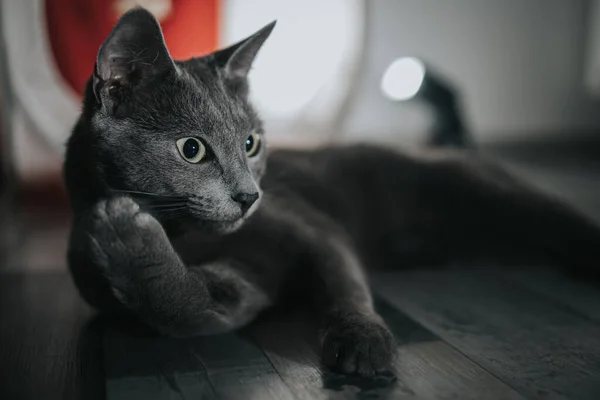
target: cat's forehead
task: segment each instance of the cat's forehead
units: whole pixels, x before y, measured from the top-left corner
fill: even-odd
[[[138,100],[138,110],[135,114],[137,122],[146,128],[166,132],[197,132],[205,136],[240,135],[246,135],[247,131],[259,123],[253,109],[247,101],[227,91],[224,85],[220,82],[218,74],[194,60],[178,63],[179,74],[174,80],[166,82],[159,82],[159,87],[151,88],[152,93],[141,94]]]

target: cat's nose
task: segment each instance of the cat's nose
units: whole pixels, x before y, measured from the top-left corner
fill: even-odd
[[[244,192],[231,196],[233,200],[240,204],[241,209],[243,214],[245,214],[248,210],[255,202],[259,197],[259,196],[258,192],[252,193],[242,193]]]

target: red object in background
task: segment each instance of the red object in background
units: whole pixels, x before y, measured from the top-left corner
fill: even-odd
[[[85,84],[93,69],[98,49],[119,16],[115,5],[118,0],[46,0],[46,18],[50,43],[57,66],[66,82],[79,94],[83,93]],[[212,51],[217,47],[219,22],[219,0],[171,0],[171,11],[164,19],[160,21],[166,43],[172,57],[176,59],[183,59],[204,54]]]

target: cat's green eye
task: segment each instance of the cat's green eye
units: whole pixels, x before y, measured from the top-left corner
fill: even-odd
[[[261,146],[261,139],[259,135],[259,134],[254,131],[246,138],[245,145],[246,152],[248,157],[252,157],[256,155],[259,151]]]
[[[180,154],[185,160],[191,163],[198,163],[204,159],[206,155],[206,148],[204,144],[198,139],[193,137],[188,137],[177,140],[176,144]]]

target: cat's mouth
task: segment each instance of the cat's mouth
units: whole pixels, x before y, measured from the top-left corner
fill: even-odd
[[[256,200],[252,206],[247,210],[237,209],[239,205],[235,204],[235,209],[231,209],[228,205],[223,205],[215,209],[211,207],[208,207],[192,197],[188,204],[189,212],[203,224],[208,225],[212,225],[222,227],[227,230],[236,229],[240,227],[257,209],[260,203],[260,199]]]

